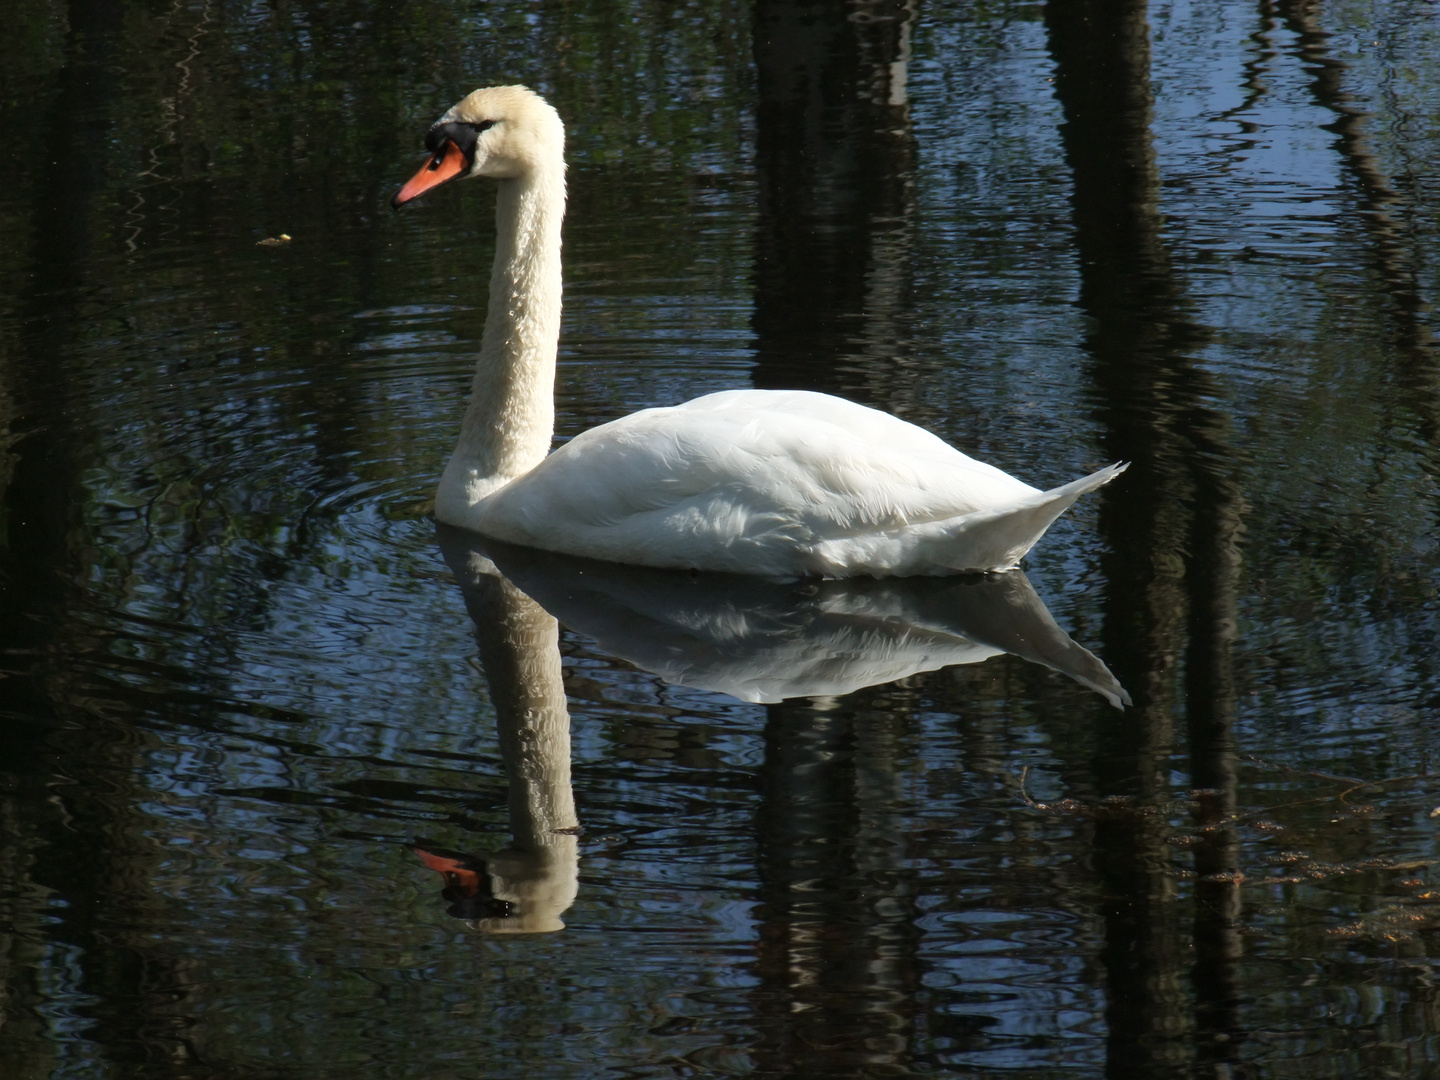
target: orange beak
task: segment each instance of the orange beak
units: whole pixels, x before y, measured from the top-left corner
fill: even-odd
[[[443,153],[434,155],[391,199],[392,209],[397,209],[402,205],[427,191],[463,174],[468,165],[465,155],[453,141],[447,141]]]
[[[463,860],[430,852],[418,847],[412,847],[412,851],[418,856],[427,867],[440,873],[444,876],[447,885],[457,887],[465,897],[472,896],[480,891],[479,877],[475,867],[476,860],[472,859]]]

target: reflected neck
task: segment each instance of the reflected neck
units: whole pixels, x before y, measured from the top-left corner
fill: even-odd
[[[576,855],[574,830],[578,824],[571,785],[569,720],[558,641],[559,626],[555,618],[488,566],[477,569],[467,590],[484,669],[495,709],[501,753],[509,776],[509,806],[514,851]]]
[[[508,776],[508,799],[512,844],[486,858],[493,896],[515,905],[510,917],[481,921],[476,927],[493,932],[545,932],[563,929],[562,913],[574,902],[578,889],[578,824],[571,785],[569,720],[558,643],[558,622],[502,577],[478,569],[466,591],[496,716],[501,753]]]
[[[518,178],[500,181],[496,209],[496,245],[484,334],[459,441],[442,478],[435,508],[439,519],[472,528],[469,511],[488,494],[533,469],[549,452],[554,427],[554,373],[562,304],[561,227],[566,199],[562,164],[538,168]]]

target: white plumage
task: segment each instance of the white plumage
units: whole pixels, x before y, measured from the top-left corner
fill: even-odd
[[[1080,494],[1107,481],[1115,470],[1104,470],[1067,489],[1044,493],[954,449],[930,433],[887,414],[821,393],[741,390],[713,394],[678,406],[646,410],[585,432],[474,506],[468,524],[487,536],[548,550],[657,567],[694,568],[781,577],[927,574],[1012,568],[1049,524]]]
[[[436,495],[439,519],[503,541],[622,563],[780,577],[921,575],[1011,569],[1076,497],[1113,479],[1125,466],[1116,464],[1044,493],[952,448],[933,434],[885,413],[820,393],[744,390],[715,393],[674,407],[647,409],[588,431],[546,456],[553,429],[553,378],[560,309],[560,222],[564,209],[563,128],[552,107],[521,86],[476,91],[442,117],[426,139],[433,158],[393,200],[396,206],[450,178],[485,175],[499,179],[496,253],[485,334],[461,438]]]

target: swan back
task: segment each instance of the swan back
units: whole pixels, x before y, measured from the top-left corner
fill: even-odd
[[[644,410],[585,432],[561,447],[527,474],[486,496],[457,524],[510,543],[618,562],[658,567],[713,570],[779,578],[925,575],[1011,569],[1074,499],[1117,475],[1115,466],[1046,493],[963,454],[932,434],[890,415],[831,396],[802,391],[739,390],[712,394],[679,406]]]

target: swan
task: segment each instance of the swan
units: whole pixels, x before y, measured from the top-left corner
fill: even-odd
[[[586,431],[550,453],[554,424],[553,385],[561,309],[561,226],[565,205],[564,125],[544,98],[521,85],[477,89],[446,112],[426,133],[427,161],[390,201],[394,209],[451,180],[484,176],[498,181],[496,245],[483,338],[461,433],[435,495],[438,520],[503,542],[623,564],[736,573],[774,578],[936,575],[1012,569],[1074,499],[1114,479],[1127,465],[1117,464],[1044,492],[958,451],[933,434],[898,418],[833,396],[808,391],[734,390],[710,394],[679,405],[647,409]]]

